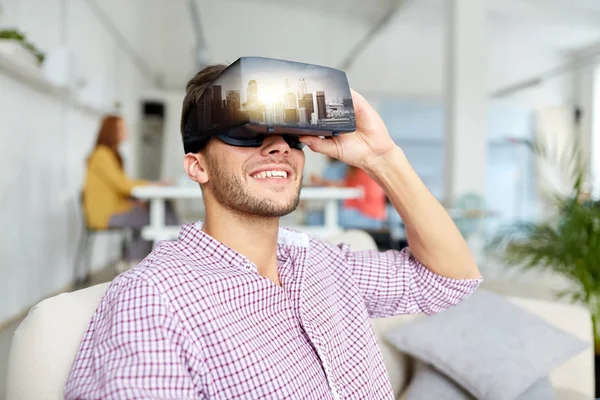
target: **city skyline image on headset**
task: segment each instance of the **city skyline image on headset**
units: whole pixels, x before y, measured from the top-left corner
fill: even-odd
[[[355,117],[350,88],[345,72],[332,68],[290,61],[258,57],[242,57],[227,67],[211,84],[205,91],[196,106],[195,115],[191,116],[191,129],[201,136],[222,133],[244,125],[258,134],[284,134],[329,136],[341,133],[356,131]]]

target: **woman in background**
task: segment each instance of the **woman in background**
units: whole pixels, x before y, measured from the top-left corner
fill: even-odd
[[[122,227],[133,228],[134,237],[127,255],[130,266],[136,264],[148,255],[152,248],[152,243],[141,239],[139,233],[139,229],[149,224],[149,212],[148,205],[131,197],[132,191],[134,187],[146,185],[166,185],[164,181],[156,182],[129,179],[124,170],[123,160],[118,147],[127,139],[128,135],[124,120],[121,116],[111,115],[105,117],[102,122],[95,146],[88,159],[86,176],[83,192],[83,203],[88,226],[92,228],[101,229],[112,227]],[[177,225],[178,221],[171,207],[167,203],[166,214],[166,224],[171,225]]]

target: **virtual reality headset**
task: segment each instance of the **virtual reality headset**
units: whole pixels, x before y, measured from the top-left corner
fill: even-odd
[[[302,148],[303,144],[298,141],[298,136],[305,135],[328,137],[356,131],[356,124],[351,92],[345,72],[327,67],[289,61],[258,57],[242,57],[230,65],[209,85],[193,108],[188,113],[183,134],[184,152],[197,152],[213,137],[218,137],[226,143],[237,146],[260,147],[265,135],[281,135],[293,148]]]

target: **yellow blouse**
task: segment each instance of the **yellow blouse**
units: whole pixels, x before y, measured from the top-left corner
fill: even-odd
[[[100,145],[93,152],[89,160],[84,187],[84,208],[87,218],[87,225],[94,228],[107,228],[112,215],[126,212],[132,209],[131,192],[134,187],[147,184],[147,181],[130,179],[120,167],[116,154],[106,146]]]

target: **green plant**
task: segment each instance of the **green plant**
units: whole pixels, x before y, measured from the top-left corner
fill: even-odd
[[[27,49],[33,53],[36,57],[39,65],[43,64],[45,58],[45,54],[38,50],[33,44],[28,41],[23,33],[13,29],[9,30],[0,30],[0,40],[4,39],[5,40],[14,40],[19,42]]]
[[[492,250],[500,250],[500,255],[507,265],[524,270],[544,270],[559,274],[567,279],[571,284],[569,289],[557,293],[557,296],[587,306],[592,316],[596,346],[596,351],[600,353],[600,203],[589,199],[589,188],[584,188],[588,181],[588,165],[584,150],[579,139],[575,140],[558,154],[551,153],[546,145],[530,142],[529,147],[539,159],[547,161],[559,168],[559,172],[566,180],[568,184],[566,193],[549,193],[552,215],[548,219],[538,222],[518,222],[500,231],[491,244]]]

